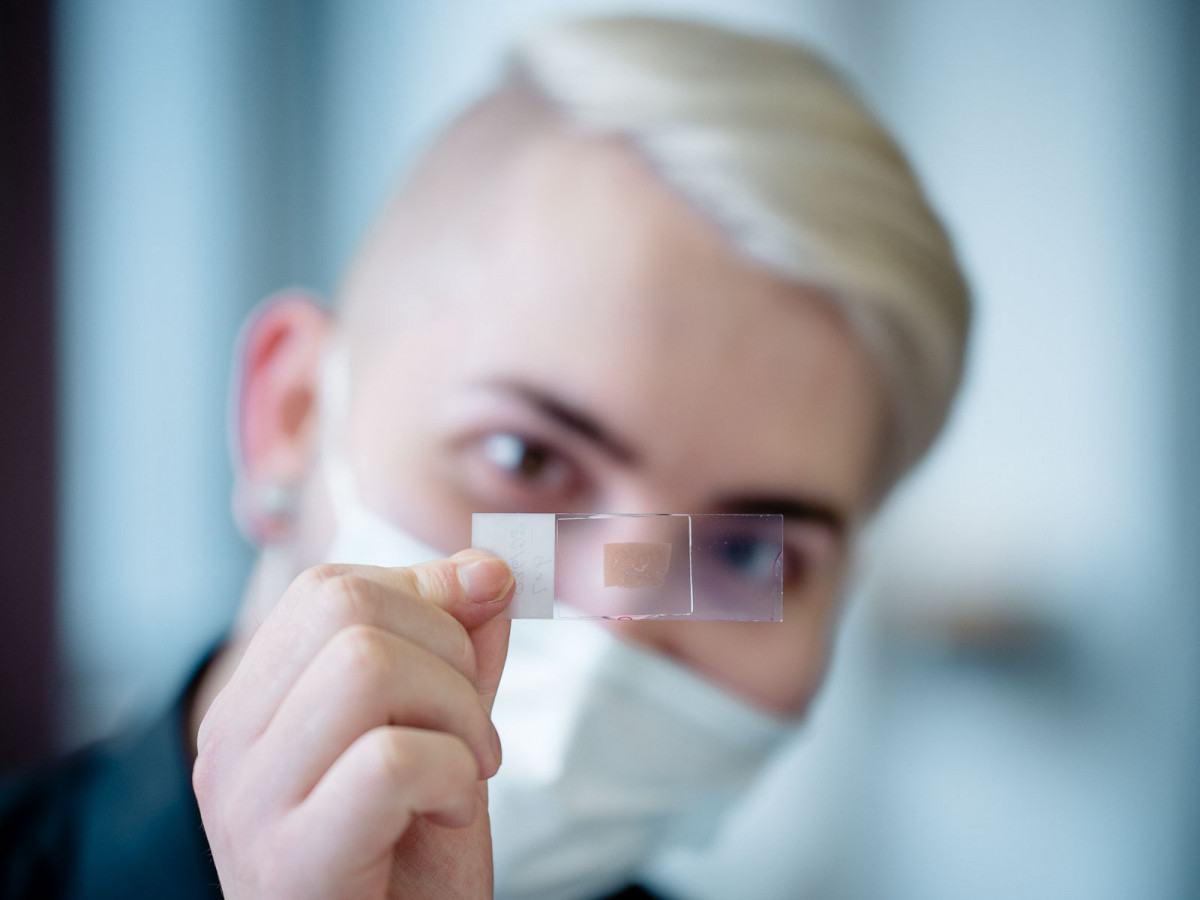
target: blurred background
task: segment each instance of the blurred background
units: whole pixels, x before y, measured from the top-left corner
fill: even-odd
[[[954,233],[976,288],[979,315],[967,385],[948,434],[872,532],[831,682],[808,724],[732,821],[714,852],[663,860],[656,884],[694,898],[1186,898],[1200,894],[1200,472],[1200,88],[1200,8],[1186,0],[763,0],[609,3],[560,0],[312,0],[64,0],[54,5],[0,3],[0,179],[4,520],[0,625],[0,764],[27,763],[107,734],[168,702],[200,655],[229,625],[251,557],[231,526],[225,403],[236,328],[255,303],[279,287],[300,283],[327,294],[387,187],[435,129],[495,76],[506,39],[550,15],[613,9],[689,14],[809,41],[841,66],[899,136]]]

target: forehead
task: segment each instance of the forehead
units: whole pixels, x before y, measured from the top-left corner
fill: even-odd
[[[637,449],[652,475],[735,492],[790,489],[817,494],[853,511],[865,504],[879,418],[874,387],[861,353],[825,299],[741,259],[719,231],[668,188],[639,156],[620,142],[580,136],[561,129],[534,138],[500,178],[488,203],[456,230],[442,265],[458,268],[442,304],[398,329],[396,339],[425,360],[430,384],[451,393],[494,379],[514,379],[540,386],[594,417]]]

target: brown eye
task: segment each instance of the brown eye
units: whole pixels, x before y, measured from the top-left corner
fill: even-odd
[[[552,470],[557,461],[548,449],[532,444],[513,434],[500,433],[488,436],[482,443],[482,453],[492,464],[519,479],[533,481],[545,478]]]
[[[480,510],[537,511],[557,511],[569,504],[579,504],[584,482],[582,470],[564,453],[548,442],[525,437],[511,431],[499,429],[474,435],[461,446],[458,456],[458,475],[464,489],[471,493]]]

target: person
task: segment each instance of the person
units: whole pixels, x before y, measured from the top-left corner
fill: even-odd
[[[693,21],[614,16],[553,23],[518,44],[502,82],[444,129],[384,209],[349,267],[332,314],[300,291],[284,292],[257,310],[243,331],[235,402],[236,515],[260,550],[238,622],[151,736],[86,753],[3,794],[0,851],[12,895],[297,897],[642,897],[645,865],[673,842],[704,841],[813,698],[825,674],[845,583],[861,527],[937,436],[958,386],[968,328],[968,291],[950,242],[901,153],[850,88],[808,49]],[[512,622],[502,617],[514,582],[504,563],[470,547],[470,513],[483,512],[773,512],[785,516],[783,622]]]

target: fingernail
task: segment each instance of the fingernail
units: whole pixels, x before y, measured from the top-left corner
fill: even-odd
[[[499,734],[493,723],[492,730],[492,747],[494,752],[496,763],[496,769],[498,769],[502,763],[502,747]]]
[[[480,557],[461,564],[458,568],[459,579],[469,600],[479,603],[489,603],[501,599],[513,582],[513,576],[508,566],[499,559],[492,557]]]

